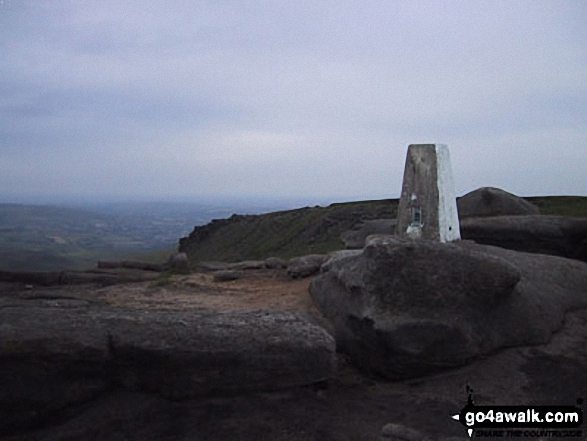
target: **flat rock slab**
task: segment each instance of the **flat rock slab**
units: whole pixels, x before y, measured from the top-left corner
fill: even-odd
[[[117,388],[154,393],[170,399],[236,394],[251,391],[273,390],[311,384],[327,380],[331,375],[334,361],[334,342],[331,336],[306,313],[281,311],[198,311],[128,310],[77,306],[69,303],[65,306],[24,306],[5,304],[0,310],[0,430],[22,425],[74,403],[87,400],[107,390]]]
[[[232,281],[237,279],[243,276],[243,271],[241,270],[220,270],[214,272],[214,281],[219,282]]]
[[[140,282],[158,279],[159,273],[153,270],[122,268],[100,269],[83,271],[62,271],[58,272],[50,271],[21,271],[17,272],[11,271],[0,271],[0,281],[3,282],[28,284],[35,286],[73,285],[86,284],[109,285],[127,283]]]
[[[580,260],[587,262],[587,218],[570,218],[561,216],[539,215],[528,215],[526,216],[500,216],[464,219],[460,225],[462,238],[480,243],[520,251],[555,255]]]

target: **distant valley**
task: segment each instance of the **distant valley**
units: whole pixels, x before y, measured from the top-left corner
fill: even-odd
[[[235,212],[259,213],[273,208],[253,205],[247,208],[233,205],[162,202],[134,202],[128,203],[116,202],[67,206],[0,203],[0,269],[15,271],[42,271],[69,269],[85,269],[95,267],[98,260],[134,259],[161,262],[177,249],[179,238],[190,233],[196,225],[203,225],[216,218],[226,218]]]

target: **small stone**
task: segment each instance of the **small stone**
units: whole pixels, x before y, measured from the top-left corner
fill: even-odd
[[[214,271],[214,275],[213,280],[216,282],[222,282],[231,281],[239,279],[243,275],[242,271],[232,270],[220,270],[215,272]]]

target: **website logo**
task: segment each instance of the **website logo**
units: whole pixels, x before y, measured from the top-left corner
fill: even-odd
[[[583,424],[583,413],[581,407],[583,399],[577,399],[577,405],[561,406],[550,406],[522,405],[510,406],[488,405],[475,405],[472,396],[473,390],[467,385],[468,401],[458,414],[452,415],[453,419],[458,421],[465,426],[470,438],[474,432],[476,437],[534,437],[555,438],[562,437],[567,438],[582,437],[583,432],[577,428]]]

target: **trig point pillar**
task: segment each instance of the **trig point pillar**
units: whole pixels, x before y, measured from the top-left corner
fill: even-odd
[[[398,213],[397,228],[397,236],[435,240],[442,242],[448,242],[460,239],[460,229],[448,146],[441,144],[411,144],[408,148]]]

